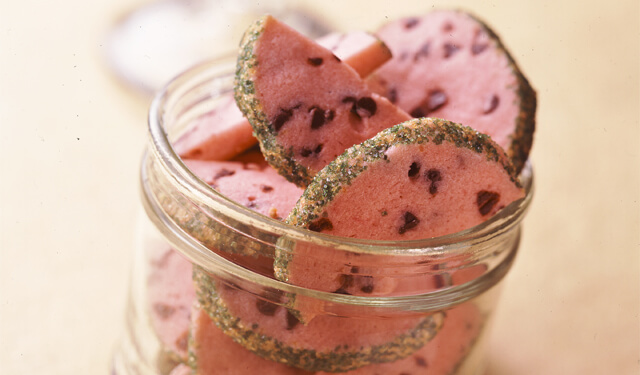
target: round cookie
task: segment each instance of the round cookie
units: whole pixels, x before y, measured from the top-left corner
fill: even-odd
[[[428,315],[411,314],[406,316],[390,318],[350,317],[321,314],[305,324],[301,323],[293,313],[285,307],[287,297],[280,295],[280,302],[272,295],[262,297],[215,280],[203,270],[196,267],[194,273],[197,295],[201,307],[224,333],[245,348],[263,358],[309,371],[341,372],[353,370],[366,365],[393,361],[409,356],[436,336],[444,320],[444,313]]]
[[[209,316],[206,312],[196,305],[193,310],[191,325],[191,334],[189,342],[189,364],[194,369],[194,373],[200,375],[215,375],[219,374],[250,375],[256,374],[265,375],[312,375],[309,372],[280,363],[264,359],[254,354],[235,342],[222,331]]]
[[[289,224],[336,236],[378,240],[414,240],[442,236],[468,229],[485,221],[503,207],[523,197],[524,192],[516,179],[513,166],[502,149],[487,136],[467,127],[446,120],[423,118],[408,121],[381,132],[375,137],[349,149],[321,171],[307,188],[286,220]],[[396,290],[403,290],[402,273],[397,279],[380,277],[396,260],[407,270],[406,257],[360,254],[299,242],[277,246],[274,265],[276,278],[294,285],[329,292],[343,292],[345,282],[352,285],[366,276],[367,287],[352,288],[347,292],[358,295],[390,295]],[[363,273],[363,264],[374,273]]]
[[[474,16],[460,10],[436,10],[419,17],[402,18],[384,25],[376,33],[392,50],[393,58],[374,73],[369,80],[370,85],[398,106],[414,117],[437,117],[464,124],[490,136],[510,155],[518,174],[526,162],[532,145],[535,126],[536,94],[512,57],[495,32]]]
[[[346,375],[408,374],[417,375],[421,374],[438,375],[447,375],[454,374],[473,350],[482,333],[486,320],[476,305],[471,302],[467,302],[447,310],[443,326],[434,339],[408,357],[392,362],[372,365],[344,373]],[[329,375],[326,373],[320,372],[315,375]]]

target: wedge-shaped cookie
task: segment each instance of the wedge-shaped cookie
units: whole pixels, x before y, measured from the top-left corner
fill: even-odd
[[[444,313],[434,313],[430,315],[409,314],[401,316],[387,317],[348,316],[319,313],[305,325],[297,319],[296,315],[286,308],[286,296],[275,291],[266,291],[264,297],[217,280],[196,266],[194,276],[200,306],[223,332],[237,343],[257,355],[266,359],[309,371],[344,372],[368,365],[393,361],[409,356],[436,336],[444,320]]]
[[[174,144],[175,151],[183,158],[205,160],[226,160],[239,154],[258,142],[252,134],[252,127],[239,110],[231,93],[226,93],[222,95],[221,104],[214,110],[195,120],[194,124]],[[390,51],[383,42],[371,34],[363,32],[352,32],[346,34],[332,33],[318,39],[317,42],[331,51],[364,78],[392,57]]]
[[[380,131],[410,118],[408,114],[397,108],[385,98],[372,93],[356,71],[336,57],[332,52],[300,34],[286,25],[269,16],[265,16],[249,27],[242,40],[238,58],[235,87],[235,99],[240,109],[251,124],[267,161],[286,178],[300,186],[306,186],[316,173],[347,148],[373,136]]]

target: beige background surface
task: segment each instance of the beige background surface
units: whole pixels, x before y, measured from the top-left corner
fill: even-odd
[[[440,2],[412,1],[331,1],[310,6],[344,29],[373,29],[388,18],[428,10],[434,5],[457,6],[474,11],[497,29],[539,94],[538,128],[533,156],[537,174],[537,194],[527,219],[521,252],[504,291],[491,344],[491,363],[488,375],[533,374],[640,374],[640,312],[639,131],[640,12],[637,0],[611,1],[478,1]],[[5,0],[0,3],[0,353],[0,374],[108,374],[111,351],[121,330],[132,247],[134,219],[138,200],[137,167],[145,141],[146,110],[150,99],[137,94],[117,81],[104,63],[104,36],[117,18],[143,1],[70,0],[53,2]]]

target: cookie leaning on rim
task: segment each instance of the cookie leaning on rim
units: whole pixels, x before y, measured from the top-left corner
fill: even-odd
[[[290,224],[331,235],[363,239],[393,241],[426,239],[454,233],[471,228],[487,220],[502,208],[525,196],[516,178],[513,165],[500,147],[487,136],[462,125],[439,119],[422,118],[408,121],[381,132],[373,138],[350,148],[319,172],[298,201],[285,222]],[[291,284],[322,291],[356,295],[383,296],[417,291],[408,290],[413,279],[405,279],[414,260],[406,257],[358,254],[304,242],[285,243],[286,239],[277,245],[274,265],[276,278]],[[396,278],[377,277],[398,261],[403,273]],[[299,318],[304,321],[308,319],[301,313]],[[296,300],[290,306],[295,312]]]
[[[410,118],[408,114],[397,108],[386,99],[372,92],[354,69],[343,62],[330,51],[270,16],[265,16],[250,26],[243,37],[238,58],[234,93],[237,104],[251,124],[267,161],[283,176],[301,187],[306,186],[317,172],[347,148],[373,136],[380,131]]]

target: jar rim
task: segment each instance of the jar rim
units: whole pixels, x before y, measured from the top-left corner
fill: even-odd
[[[512,203],[484,222],[471,228],[444,236],[414,240],[394,241],[370,240],[341,237],[315,232],[302,228],[289,225],[283,222],[263,215],[225,197],[195,175],[185,164],[173,148],[168,131],[165,127],[165,115],[180,95],[196,88],[204,81],[216,79],[223,76],[233,76],[235,69],[235,56],[229,55],[207,61],[194,66],[174,78],[156,95],[150,106],[148,120],[150,143],[145,158],[150,157],[158,161],[165,175],[170,177],[177,190],[188,198],[200,205],[212,208],[240,223],[265,229],[279,236],[358,253],[377,255],[410,256],[440,256],[457,255],[465,249],[460,244],[480,244],[512,229],[520,223],[531,203],[534,189],[532,164],[528,161],[520,174],[520,181],[525,191],[525,197]],[[186,242],[197,251],[186,256],[198,264],[210,270],[218,268],[228,275],[235,275],[239,277],[248,277],[252,272],[214,253],[197,241],[179,233],[178,227],[171,230],[175,237],[169,242],[180,243]],[[302,288],[260,275],[254,275],[265,279],[259,281],[264,285],[284,289],[294,288],[296,293],[306,294],[311,292],[314,298],[329,299],[340,301],[344,299],[353,300],[392,299],[408,297],[366,297],[344,296],[316,291],[302,291]],[[152,218],[156,225],[171,227],[172,222],[158,218],[163,215],[155,209],[148,198],[144,201],[148,213],[159,217]]]

